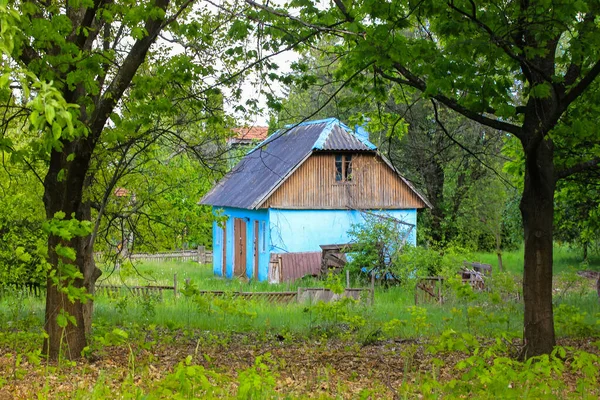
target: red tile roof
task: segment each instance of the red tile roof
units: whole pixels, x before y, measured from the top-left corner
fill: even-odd
[[[236,134],[235,139],[255,140],[263,140],[267,138],[268,134],[268,127],[258,126],[252,126],[250,127],[243,127],[233,128],[232,131]]]

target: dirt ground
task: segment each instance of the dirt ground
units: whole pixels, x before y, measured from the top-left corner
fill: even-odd
[[[275,390],[283,396],[306,398],[395,398],[400,387],[418,382],[420,376],[431,373],[434,364],[426,342],[417,340],[385,340],[366,346],[339,340],[291,340],[276,336],[259,338],[241,334],[222,338],[212,337],[208,342],[205,337],[180,334],[171,336],[165,341],[150,340],[143,345],[134,344],[104,347],[96,351],[89,357],[70,366],[66,361],[60,367],[56,363],[32,365],[25,356],[15,368],[16,355],[8,349],[0,349],[0,400],[39,398],[89,397],[101,379],[115,398],[123,397],[124,384],[129,381],[144,391],[151,389],[153,384],[172,372],[176,365],[191,354],[194,363],[232,378],[228,381],[234,382],[238,372],[252,367],[257,356],[270,354],[271,368],[276,378]],[[452,367],[467,356],[459,352],[435,354],[435,358],[443,358],[444,364],[437,372],[438,380],[450,380],[457,371]],[[598,350],[589,339],[560,341],[559,345],[570,346],[598,354]],[[574,387],[577,376],[565,371],[560,378]],[[235,394],[236,388],[232,382],[231,394]]]

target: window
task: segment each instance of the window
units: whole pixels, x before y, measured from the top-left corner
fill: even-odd
[[[337,182],[352,181],[352,155],[335,155],[335,162],[336,180]]]

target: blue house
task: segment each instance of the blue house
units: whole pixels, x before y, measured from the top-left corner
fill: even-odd
[[[308,254],[319,255],[322,245],[349,243],[348,232],[352,225],[363,222],[366,214],[385,214],[413,227],[407,242],[416,244],[416,223],[417,209],[430,207],[428,201],[380,154],[363,129],[353,130],[334,118],[292,125],[274,133],[250,152],[201,200],[201,204],[212,205],[214,212],[228,217],[225,224],[213,224],[213,249],[214,273],[225,277],[242,276],[263,281],[268,279],[278,255]],[[287,265],[282,268],[296,269],[302,266]]]

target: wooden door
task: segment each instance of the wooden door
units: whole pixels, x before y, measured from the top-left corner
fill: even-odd
[[[226,259],[227,249],[227,225],[225,224],[223,225],[222,248],[222,277],[226,277],[226,265],[227,257]]]
[[[240,277],[245,275],[246,269],[246,224],[246,220],[239,218],[235,218],[234,223],[234,238],[235,242],[234,247],[234,276]]]
[[[254,271],[253,278],[257,280],[258,280],[259,260],[259,221],[255,221],[254,224]]]

